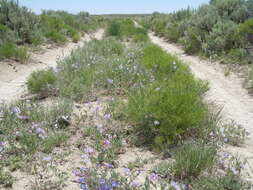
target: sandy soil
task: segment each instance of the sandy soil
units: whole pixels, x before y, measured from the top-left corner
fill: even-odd
[[[165,50],[174,55],[175,55],[189,65],[194,75],[197,77],[208,81],[210,85],[210,89],[205,98],[208,102],[213,103],[218,106],[222,108],[222,114],[224,121],[222,122],[228,122],[232,120],[236,122],[236,124],[243,126],[249,133],[249,137],[246,141],[243,147],[226,147],[227,151],[236,155],[238,154],[242,159],[247,159],[248,163],[244,171],[249,173],[253,180],[253,172],[251,168],[253,165],[253,99],[242,86],[242,80],[233,74],[226,77],[224,74],[224,69],[217,63],[213,63],[202,59],[196,56],[191,56],[184,54],[184,51],[179,47],[177,45],[168,43],[164,40],[160,38],[155,36],[154,33],[149,33],[150,38],[153,42],[161,47]]]
[[[46,49],[44,53],[33,53],[31,56],[30,62],[26,64],[22,64],[10,61],[0,62],[0,102],[4,101],[5,102],[9,102],[18,99],[23,94],[25,89],[24,86],[26,81],[28,77],[33,71],[47,68],[48,67],[56,67],[58,59],[62,59],[67,56],[71,53],[73,49],[77,48],[78,46],[82,46],[83,43],[92,39],[92,38],[101,39],[103,34],[103,30],[101,29],[94,33],[90,35],[86,35],[77,43],[69,43],[66,45],[61,47],[50,49]]]

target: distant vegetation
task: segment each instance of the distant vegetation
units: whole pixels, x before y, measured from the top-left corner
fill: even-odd
[[[155,13],[151,16],[144,19],[143,21],[143,25],[152,30],[157,34],[164,37],[173,42],[181,43],[187,53],[192,54],[198,53],[208,57],[221,59],[225,63],[247,64],[253,62],[253,5],[253,0],[211,0],[209,4],[202,5],[198,9],[194,10],[187,9],[178,11],[171,14],[163,14]]]
[[[120,39],[128,40],[131,39],[135,41],[136,42],[142,41],[143,42],[148,41],[148,39],[147,30],[143,28],[135,27],[133,20],[127,19],[113,19],[107,28],[106,33],[107,36],[112,36],[116,37]]]
[[[13,58],[21,62],[25,62],[28,58],[27,46],[32,45],[36,46],[41,44],[45,42],[52,42],[58,44],[63,44],[69,40],[69,39],[74,42],[78,42],[83,34],[83,33],[93,31],[98,28],[102,24],[103,18],[98,16],[91,16],[86,12],[81,12],[75,16],[64,11],[43,11],[42,15],[37,15],[28,9],[29,8],[19,6],[16,2],[7,0],[0,0],[0,60],[6,58]]]

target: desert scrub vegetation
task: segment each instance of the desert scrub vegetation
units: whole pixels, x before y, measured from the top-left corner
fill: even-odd
[[[62,11],[43,11],[41,15],[37,15],[27,8],[19,6],[16,1],[8,0],[0,0],[0,60],[7,58],[15,59],[20,62],[25,63],[29,59],[29,55],[27,46],[37,46],[43,43],[55,43],[60,45],[65,43],[70,40],[74,42],[78,42],[81,38],[84,33],[93,31],[102,26],[105,20],[101,17],[97,16],[91,16],[85,12],[81,12],[76,15],[70,14],[66,12]]]
[[[147,28],[149,28],[157,33],[158,35],[166,37],[168,40],[182,44],[186,52],[192,54],[196,53],[204,55],[208,57],[221,59],[225,63],[247,64],[252,62],[252,51],[250,47],[252,46],[250,25],[252,18],[253,2],[244,0],[226,0],[214,1],[209,1],[209,4],[205,4],[194,10],[187,9],[178,11],[171,14],[163,14],[155,13],[149,18],[145,18],[143,21],[143,25]]]
[[[69,138],[69,130],[68,126],[70,123],[70,119],[72,107],[72,103],[68,100],[60,100],[56,99],[48,105],[33,101],[21,101],[8,105],[1,104],[0,113],[0,155],[1,159],[0,164],[0,184],[10,187],[14,180],[10,173],[20,169],[24,171],[32,168],[26,164],[33,160],[33,156],[38,152],[42,152],[46,154],[51,152],[55,147],[59,146]]]
[[[64,187],[66,181],[76,182],[80,189],[117,189],[121,190],[182,189],[204,189],[207,185],[219,182],[220,189],[249,189],[241,176],[239,164],[232,165],[226,156],[220,158],[218,154],[222,145],[227,142],[241,141],[241,131],[236,129],[233,136],[227,126],[219,129],[219,112],[214,113],[202,102],[202,97],[208,89],[208,83],[195,79],[186,65],[175,57],[167,53],[157,46],[150,43],[136,42],[132,40],[128,43],[117,37],[108,36],[101,40],[92,40],[75,50],[70,56],[58,62],[57,68],[37,72],[32,74],[26,84],[31,93],[57,92],[53,93],[47,93],[48,100],[56,99],[50,95],[56,96],[64,101],[70,101],[70,105],[58,107],[52,111],[48,104],[42,109],[40,103],[26,102],[3,107],[0,134],[1,147],[4,151],[3,158],[3,168],[9,168],[0,172],[1,177],[10,179],[10,185],[14,179],[9,175],[8,171],[14,171],[27,163],[37,151],[44,153],[56,159],[56,154],[64,158],[59,162],[61,166],[65,164],[63,160],[72,159],[71,155],[65,158],[61,153],[51,154],[52,150],[63,143],[69,138],[66,148],[76,151],[73,159],[82,160],[77,164],[73,161],[73,168],[66,172],[75,178],[52,182],[50,178],[43,182],[41,174],[33,189]],[[71,115],[72,107],[74,111],[72,115],[77,115],[74,128],[58,124],[68,124],[73,121],[65,118]],[[140,150],[140,157],[131,160],[136,150]],[[129,158],[129,162],[124,162],[123,156]],[[18,130],[18,135],[9,135]],[[14,147],[8,152],[10,145]],[[149,152],[149,156],[145,156],[145,152]],[[75,106],[70,106],[73,101]],[[201,183],[208,180],[207,184]],[[21,150],[23,154],[19,154]]]
[[[121,20],[113,19],[109,24],[106,31],[106,35],[109,36],[113,36],[123,40],[127,40],[131,39],[135,42],[144,42],[148,41],[148,39],[147,30],[143,28],[139,28],[135,26],[133,20],[129,19],[125,19]]]

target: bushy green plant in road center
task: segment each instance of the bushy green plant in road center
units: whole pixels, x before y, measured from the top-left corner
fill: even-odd
[[[157,148],[161,150],[169,144],[174,144],[189,131],[199,130],[204,119],[207,113],[205,106],[203,105],[201,96],[207,89],[206,84],[201,81],[196,80],[187,67],[173,57],[158,49],[158,47],[151,45],[150,48],[155,50],[153,53],[150,51],[145,52],[145,47],[143,56],[147,58],[141,58],[141,64],[152,69],[155,77],[154,81],[147,85],[134,91],[129,93],[128,112],[129,119],[135,122],[137,129],[143,137],[147,137],[146,139]]]
[[[27,82],[27,87],[29,92],[34,93],[38,93],[46,89],[47,88],[49,88],[49,86],[54,84],[56,80],[56,76],[53,70],[49,69],[50,70],[45,70],[37,71],[33,72]]]

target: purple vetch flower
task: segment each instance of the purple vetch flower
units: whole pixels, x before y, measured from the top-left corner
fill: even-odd
[[[84,177],[86,175],[84,174],[79,170],[74,170],[73,173],[74,175],[80,177]]]
[[[123,173],[126,175],[130,175],[130,169],[128,168],[123,168]]]
[[[155,91],[160,91],[161,89],[160,88],[156,88]]]
[[[119,186],[119,183],[116,181],[112,181],[111,184],[112,187],[115,188]]]
[[[94,153],[94,149],[90,147],[88,147],[84,149],[84,152],[88,154],[90,154]]]
[[[102,184],[99,186],[99,190],[111,190],[112,188],[112,186],[108,184]]]
[[[86,179],[84,177],[80,177],[78,180],[78,182],[83,184],[86,183]]]
[[[141,185],[140,183],[136,181],[132,181],[130,184],[131,187],[137,187]]]
[[[103,141],[104,146],[105,145],[109,145],[110,143],[110,141],[106,139],[106,140]]]
[[[180,186],[176,183],[178,182],[172,181],[171,181],[170,185],[176,190],[181,190]]]
[[[113,165],[108,163],[103,163],[103,166],[109,169],[112,169],[113,167]]]
[[[34,130],[38,128],[39,125],[35,123],[32,123],[31,129],[32,128]]]
[[[111,117],[111,115],[109,114],[105,114],[104,117],[104,119],[109,120]]]
[[[80,189],[85,190],[89,190],[89,188],[84,184],[80,184]]]
[[[42,128],[36,128],[35,133],[38,135],[43,135],[43,137],[46,133],[44,129]]]
[[[52,157],[50,156],[46,156],[48,157],[45,157],[41,160],[46,161],[51,161],[52,159]]]
[[[99,179],[99,184],[105,184],[106,182],[106,180],[104,179]]]
[[[149,177],[150,180],[153,181],[158,181],[160,178],[157,174],[153,173],[151,173]]]
[[[0,141],[0,146],[5,146],[7,143],[8,142]]]
[[[15,114],[20,114],[21,112],[19,107],[16,106],[11,108],[11,112]]]

